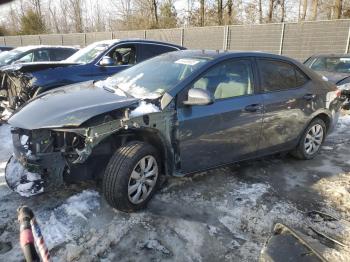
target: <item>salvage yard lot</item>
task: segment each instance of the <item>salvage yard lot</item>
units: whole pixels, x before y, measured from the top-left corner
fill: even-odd
[[[93,184],[73,185],[30,198],[23,198],[8,189],[4,179],[4,171],[7,160],[11,154],[10,129],[6,124],[0,127],[0,261],[19,261],[22,256],[18,240],[18,224],[16,220],[16,209],[24,203],[33,209],[39,221],[48,246],[55,261],[257,261],[261,249],[270,235],[274,222],[282,222],[308,235],[313,236],[309,228],[311,222],[305,212],[313,210],[320,210],[344,219],[340,223],[320,222],[315,226],[324,232],[332,231],[344,243],[350,246],[350,224],[346,220],[350,221],[350,116],[345,115],[340,118],[336,131],[328,138],[320,153],[314,160],[306,161],[297,160],[287,155],[280,155],[221,168],[183,178],[171,178],[150,202],[147,209],[139,213],[127,214],[114,210],[108,206],[101,195],[99,187]],[[320,252],[330,261],[350,261],[350,251],[347,247],[323,248]]]

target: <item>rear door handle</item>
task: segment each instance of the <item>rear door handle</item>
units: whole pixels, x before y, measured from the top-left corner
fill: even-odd
[[[305,94],[303,98],[308,101],[311,100],[312,100],[317,96],[313,94],[306,94],[306,96]]]
[[[253,104],[249,105],[245,107],[245,111],[251,112],[255,112],[260,111],[263,109],[263,105],[261,104]]]

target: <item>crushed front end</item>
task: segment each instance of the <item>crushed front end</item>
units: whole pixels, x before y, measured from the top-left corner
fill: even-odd
[[[32,130],[28,130],[17,128],[11,129],[13,142],[14,154],[6,166],[5,173],[6,181],[11,189],[17,191],[19,185],[23,189],[23,184],[27,184],[27,188],[31,191],[36,191],[27,183],[34,182],[28,177],[36,177],[35,181],[40,180],[40,184],[46,187],[56,187],[62,184],[65,173],[70,172],[70,167],[79,157],[79,149],[84,147],[84,137],[78,133],[70,132],[63,132],[46,129]],[[39,190],[37,183],[32,183],[32,186]]]
[[[10,67],[12,68],[6,68],[6,67],[0,71],[0,93],[1,107],[12,111],[21,106],[33,96],[35,92],[35,88],[32,85],[32,81],[33,77],[31,73],[27,72],[21,72],[20,68]]]

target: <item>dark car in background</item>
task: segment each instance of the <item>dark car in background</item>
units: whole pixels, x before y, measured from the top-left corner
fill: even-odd
[[[65,59],[69,57],[79,50],[78,48],[71,47],[57,46],[53,46],[35,45],[33,46],[28,46],[18,47],[7,52],[0,53],[0,67],[13,64],[33,62],[46,61],[60,61]]]
[[[350,76],[350,54],[322,54],[320,55],[316,55],[312,56],[305,61],[304,64],[313,70],[325,77],[330,81],[338,85],[344,84],[344,80]]]
[[[9,51],[13,49],[13,47],[7,46],[0,46],[0,53],[5,51]]]
[[[323,54],[321,55],[315,55],[307,59],[304,64],[324,77],[329,81],[337,85],[340,90],[342,90],[342,94],[344,102],[343,109],[348,110],[350,109],[350,54]]]
[[[41,175],[55,187],[64,181],[102,179],[103,193],[109,204],[118,209],[129,212],[144,207],[155,191],[163,174],[180,176],[240,161],[288,150],[299,159],[311,159],[317,155],[326,136],[336,124],[339,114],[339,91],[334,84],[324,80],[316,73],[290,58],[258,52],[236,52],[192,51],[188,50],[164,54],[143,62],[102,81],[90,81],[59,88],[39,95],[15,113],[8,121],[12,128],[15,157],[8,162],[5,173],[7,182],[11,180],[13,165],[21,164],[27,170]],[[21,181],[27,180],[22,176]]]
[[[146,40],[138,40],[134,39],[118,40],[116,39],[97,42],[90,45],[79,51],[64,61],[57,63],[33,63],[3,68],[0,72],[0,79],[2,79],[2,84],[0,88],[7,91],[7,99],[10,109],[16,109],[31,98],[48,90],[62,86],[89,80],[100,80],[130,67],[137,63],[166,52],[176,51],[184,49],[183,47],[168,43]]]

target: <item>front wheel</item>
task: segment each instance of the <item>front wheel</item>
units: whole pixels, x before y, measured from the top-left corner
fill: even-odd
[[[126,212],[132,212],[140,209],[144,207],[157,189],[161,169],[160,166],[160,159],[157,150],[152,146],[146,143],[137,141],[138,142],[133,142],[119,148],[111,158],[106,169],[103,180],[103,192],[106,199],[109,204],[119,210]]]
[[[326,128],[325,124],[323,120],[319,118],[315,118],[309,125],[305,130],[300,140],[298,145],[294,151],[293,150],[292,155],[299,159],[301,159],[305,160],[314,158],[317,154],[318,153],[325,138],[326,132]]]

